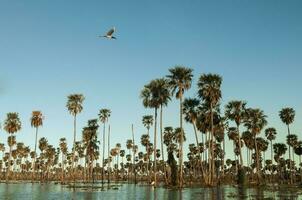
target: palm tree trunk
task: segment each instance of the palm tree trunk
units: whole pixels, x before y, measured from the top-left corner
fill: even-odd
[[[72,158],[72,172],[73,182],[75,185],[75,173],[74,168],[75,168],[74,164],[75,156],[75,152],[76,136],[76,113],[74,116],[74,137],[73,144],[73,148],[72,155],[73,153]]]
[[[272,164],[273,166],[273,161],[274,163],[273,158],[273,147],[272,140],[270,141],[271,145],[271,158]]]
[[[154,127],[154,159],[153,157],[154,161],[154,186],[158,185],[157,184],[157,168],[156,157],[157,137],[157,107],[155,107],[155,113],[154,120],[155,118]]]
[[[301,159],[301,155],[299,155],[300,171],[300,179],[302,185],[302,170]]]
[[[135,158],[135,151],[136,153],[135,145],[134,132],[133,123],[132,126],[132,134],[133,146],[132,151],[133,149],[133,163],[132,172],[132,176],[134,173],[134,181],[136,185],[136,173]]]
[[[62,166],[61,175],[61,182],[64,183],[64,155],[62,152],[62,164],[61,168]]]
[[[34,156],[32,167],[33,166],[32,178],[32,182],[33,182],[35,173],[36,171],[36,163],[35,165],[36,159],[36,154],[37,142],[38,128],[39,127],[36,127],[35,142],[35,144],[34,153],[35,151]]]
[[[243,158],[241,148],[241,139],[239,127],[239,123],[237,126],[238,138],[239,142],[238,140],[239,145],[239,149],[240,159],[240,169],[243,165]]]
[[[255,147],[256,159],[256,165],[257,179],[257,184],[261,183],[260,182],[260,178],[259,163],[259,154],[257,145],[256,136],[254,136],[254,143]]]
[[[223,135],[223,154],[222,167],[222,175],[224,178],[225,164],[224,166],[225,162],[225,138]]]
[[[164,156],[163,140],[163,119],[162,121],[163,115],[163,109],[161,104],[160,109],[160,130],[161,142],[161,146],[162,160],[164,164],[163,168],[164,174],[165,183],[167,184],[167,178],[165,174],[166,174],[166,166]]]
[[[110,182],[110,172],[111,168],[110,155],[110,126],[109,124],[108,131],[108,135],[107,133],[108,141],[108,153],[107,151],[108,155],[108,171],[107,169],[108,173],[108,180],[107,181],[109,186]]]
[[[11,163],[12,149],[10,145],[9,148],[9,158],[7,171],[6,176],[6,183],[8,183],[9,176],[10,174]]]
[[[290,144],[288,144],[289,152],[288,150],[289,154],[289,168],[290,180],[290,184],[293,184],[292,167],[291,164],[291,148]],[[290,130],[289,125],[287,125],[288,131],[288,137],[290,134]]]
[[[149,142],[148,140],[146,147],[147,161],[147,171],[148,181],[150,184],[150,177],[149,166],[150,162],[149,151]],[[147,132],[149,140],[150,140],[150,136],[149,131],[150,128],[147,128]]]
[[[179,97],[180,101],[180,125],[181,133],[180,140],[179,155],[180,153],[179,158],[179,164],[180,168],[179,175],[179,187],[182,188],[183,186],[183,133],[184,135],[183,128],[183,102],[182,104],[183,100],[182,101],[183,97],[182,90],[180,87],[180,96],[179,94],[180,98]]]
[[[198,149],[199,156],[199,160],[198,158],[199,162],[201,159],[201,155],[199,145],[198,134],[197,136],[196,122],[194,121],[192,122],[193,126],[195,135],[196,145]],[[204,181],[204,176],[205,178],[204,171],[202,163],[202,161],[200,167],[202,176],[201,179],[202,184]]]
[[[105,160],[104,158],[105,154],[105,134],[106,128],[106,124],[104,121],[103,126],[103,145],[102,160],[102,186],[104,183],[104,174]]]
[[[214,185],[214,173],[215,165],[214,150],[213,141],[214,143],[214,124],[213,119],[214,121],[213,116],[213,106],[211,101],[210,105],[211,119],[211,162],[212,160],[211,167],[211,174],[210,172],[211,176],[210,175],[211,179],[211,185]]]

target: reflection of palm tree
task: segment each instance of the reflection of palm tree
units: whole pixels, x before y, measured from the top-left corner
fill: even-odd
[[[12,151],[12,147],[16,144],[16,140],[14,134],[14,133],[18,132],[21,128],[21,122],[19,118],[18,113],[7,113],[7,117],[4,123],[4,129],[10,136],[8,137],[9,153],[8,169],[6,175],[6,180],[8,183],[9,174],[10,174]]]
[[[41,112],[39,111],[33,111],[32,113],[31,122],[31,126],[35,128],[36,129],[35,142],[34,156],[33,163],[32,182],[33,181],[34,175],[36,171],[36,167],[35,163],[36,159],[36,152],[37,142],[38,130],[39,126],[42,126],[43,124],[43,116]]]
[[[172,94],[176,94],[176,98],[179,99],[180,107],[180,128],[182,133],[180,134],[183,134],[183,105],[183,97],[185,90],[187,90],[191,88],[192,80],[193,76],[192,72],[194,71],[192,69],[181,66],[176,66],[176,67],[169,69],[170,74],[166,77],[169,79],[169,84],[172,89]],[[182,188],[183,186],[183,141],[181,138],[180,143],[180,147],[179,164],[180,168],[179,173],[179,187]]]
[[[295,112],[293,108],[283,108],[279,113],[280,118],[284,124],[285,123],[287,125],[288,133],[288,137],[290,134],[290,129],[289,125],[294,122]],[[291,171],[292,170],[291,161],[290,163],[290,181],[291,185],[293,183],[293,179]],[[289,151],[289,162],[291,159],[291,147],[292,146],[288,145]]]

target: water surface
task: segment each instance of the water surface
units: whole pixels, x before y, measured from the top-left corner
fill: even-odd
[[[244,199],[248,200],[257,199],[276,199],[302,200],[302,189],[294,188],[285,188],[276,190],[260,188],[251,188],[241,189],[229,186],[223,186],[215,188],[186,188],[182,190],[178,190],[166,189],[162,187],[156,188],[144,185],[124,184],[115,185],[109,189],[105,184],[104,190],[97,188],[93,189],[88,185],[82,188],[72,189],[62,185],[52,183],[44,184],[34,183],[36,184],[26,183],[11,184],[0,183],[0,199],[20,199],[24,200],[31,199],[40,199],[44,200],[49,199],[54,199],[58,200],[65,199],[85,199],[90,200],[102,199],[123,200],[142,199],[146,200],[163,199],[169,199],[173,200],[180,199],[214,199],[212,200],[220,199],[224,200],[233,199]],[[94,186],[101,186],[99,183]]]

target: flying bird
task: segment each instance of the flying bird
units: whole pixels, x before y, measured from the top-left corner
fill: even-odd
[[[115,39],[117,38],[113,36],[113,34],[115,31],[115,27],[113,27],[113,28],[109,30],[106,34],[107,35],[98,36],[100,37],[104,37],[110,39]]]

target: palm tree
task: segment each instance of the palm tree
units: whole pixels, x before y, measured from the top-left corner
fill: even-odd
[[[99,112],[98,117],[99,115],[99,120],[100,120],[102,124],[103,122],[103,147],[102,154],[103,152],[102,157],[102,184],[104,184],[104,176],[105,160],[104,162],[105,156],[105,141],[106,123],[107,123],[109,118],[111,115],[111,110],[107,109],[101,109]]]
[[[196,147],[200,146],[199,145],[199,142],[197,132],[196,123],[198,116],[198,107],[200,103],[200,102],[198,99],[194,98],[188,98],[184,100],[183,105],[183,112],[185,116],[185,121],[190,123],[193,125],[194,133],[195,133]],[[203,169],[201,152],[202,151],[198,150],[199,157],[201,170],[203,177],[202,175],[202,180],[204,177],[204,171]]]
[[[75,152],[76,134],[76,118],[79,113],[83,110],[83,106],[82,105],[85,98],[84,97],[82,94],[72,94],[67,97],[67,100],[68,98],[66,106],[71,115],[73,115],[74,119],[74,132],[72,154],[72,166],[73,178],[74,176],[74,166]]]
[[[265,134],[266,138],[270,141],[271,145],[270,144],[271,148],[271,160],[273,164],[273,145],[272,141],[275,140],[277,132],[275,128],[271,127],[269,129],[268,127],[265,131]]]
[[[64,183],[64,170],[65,170],[64,168],[66,156],[68,152],[66,151],[68,151],[67,147],[66,138],[60,138],[60,142],[59,144],[62,156],[62,162],[61,169],[62,167],[61,174],[61,182]]]
[[[83,128],[82,135],[82,137],[83,143],[86,149],[86,153],[89,173],[88,171],[88,179],[92,179],[93,173],[93,163],[96,159],[97,161],[98,153],[99,146],[98,145],[99,141],[97,139],[97,132],[99,125],[98,127],[97,119],[91,119],[93,120],[88,120],[88,124],[87,126]]]
[[[149,141],[150,137],[149,130],[150,132],[150,128],[153,124],[153,116],[151,115],[144,115],[142,121],[143,125],[147,128],[147,135],[142,135],[141,142],[142,141],[143,141],[142,137],[143,138],[145,138],[144,141],[147,141],[146,140],[148,136],[148,142],[145,142],[144,142],[143,147],[145,143],[145,145],[147,154],[148,163],[147,164],[147,173],[148,177],[150,177],[149,174],[149,168],[150,158],[148,153],[149,149],[149,145],[150,141]],[[150,180],[149,181],[150,183]]]
[[[156,155],[157,135],[157,112],[159,108],[163,105],[165,105],[168,100],[162,96],[166,96],[169,92],[165,85],[166,85],[166,81],[163,79],[154,79],[156,80],[152,80],[149,84],[145,85],[141,93],[140,97],[142,98],[144,107],[149,108],[153,108],[155,113],[154,114],[154,165],[154,185],[156,185],[157,181],[157,170]]]
[[[169,87],[168,80],[164,78],[160,78],[162,79],[158,79],[158,87],[160,91],[160,111],[160,133],[161,143],[162,161],[166,160],[165,159],[164,157],[163,140],[163,106],[167,106],[168,102],[172,99],[171,98]],[[164,174],[165,172],[165,164],[164,166]]]
[[[218,105],[221,98],[221,89],[220,89],[222,81],[222,77],[216,74],[202,74],[199,79],[198,84],[198,93],[199,97],[203,99],[205,103],[209,105],[210,109],[210,113],[211,117],[210,122],[211,132],[210,130],[211,135],[210,152],[209,163],[209,174],[210,176],[208,177],[207,184],[212,185],[214,184],[214,174],[215,168],[214,149],[214,114],[213,109]]]
[[[246,112],[246,102],[240,101],[230,101],[225,107],[225,115],[229,120],[234,121],[235,121],[237,127],[238,137],[238,141],[239,147],[240,163],[240,167],[244,166],[243,165],[243,159],[241,147],[241,137],[239,129],[239,127],[242,122]]]
[[[297,135],[293,134],[291,134],[287,136],[287,143],[292,149],[292,159],[294,163],[294,152],[293,152],[295,147],[298,143],[298,139]]]
[[[7,118],[5,119],[4,126],[4,130],[11,136],[8,138],[9,144],[9,159],[8,168],[6,176],[6,182],[8,182],[9,175],[10,173],[11,164],[12,150],[12,146],[16,143],[11,141],[15,141],[15,137],[14,134],[21,130],[21,122],[19,118],[18,113],[13,112],[11,113],[7,113]]]
[[[279,112],[279,116],[282,122],[286,124],[287,126],[288,131],[288,135],[290,135],[290,129],[289,125],[294,122],[295,112],[293,108],[286,107],[288,108],[284,108]],[[290,161],[290,182],[292,185],[293,181],[293,177],[291,172],[292,168],[291,163]],[[288,145],[289,153],[289,160],[291,160],[291,150],[290,145]]]
[[[183,105],[183,99],[184,93],[185,91],[190,89],[191,87],[192,82],[193,74],[192,75],[193,70],[189,68],[181,66],[176,66],[173,68],[169,69],[170,74],[167,77],[169,81],[169,84],[172,90],[172,95],[175,94],[177,99],[179,99],[180,107],[180,128],[182,133],[180,134],[183,134]],[[183,186],[183,141],[181,136],[180,145],[179,166],[180,166],[179,173],[179,187],[182,188]]]
[[[264,115],[263,111],[259,109],[254,109],[251,108],[247,109],[247,115],[244,122],[244,126],[251,132],[254,138],[254,144],[256,156],[256,166],[258,182],[259,184],[260,178],[260,172],[259,153],[256,138],[257,135],[261,133],[261,131],[266,125],[267,124],[266,115]]]
[[[134,147],[133,142],[131,139],[128,139],[126,142],[126,148],[128,149],[129,153],[126,157],[127,157],[127,160],[130,164],[131,160],[131,149],[135,148]],[[130,181],[130,170],[128,166],[128,181]]]
[[[43,118],[44,118],[41,112],[42,111],[34,111],[32,112],[31,121],[31,126],[35,128],[36,129],[35,140],[35,145],[34,154],[33,165],[32,180],[33,182],[35,171],[36,173],[36,166],[35,164],[36,160],[36,156],[37,140],[38,132],[38,128],[43,125]]]
[[[149,132],[150,128],[153,124],[153,116],[151,115],[145,115],[144,117],[143,115],[142,121],[143,125],[147,128],[147,133],[149,136]]]
[[[301,160],[302,154],[302,141],[298,141],[295,147],[294,148],[295,155],[296,153],[299,157],[300,175],[300,180],[302,184],[302,164]]]
[[[281,157],[286,153],[287,149],[286,145],[283,143],[275,143],[273,146],[274,151],[275,155],[275,160],[278,164],[279,173],[278,173],[280,176],[280,180],[281,180],[285,179],[283,177],[281,166],[281,161],[282,161]]]

